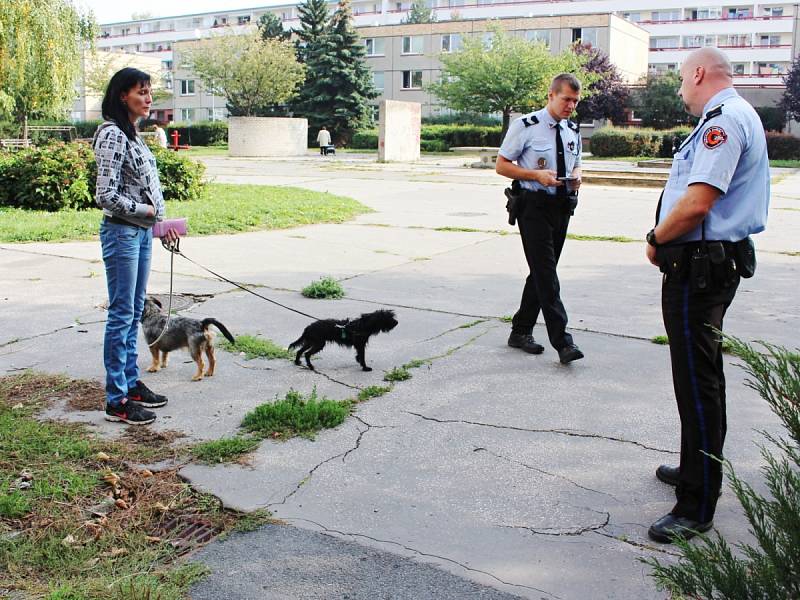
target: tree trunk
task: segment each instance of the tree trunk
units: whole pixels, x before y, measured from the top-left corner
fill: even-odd
[[[501,141],[504,139],[507,132],[510,124],[510,119],[511,111],[510,107],[503,110],[502,128],[501,137]]]

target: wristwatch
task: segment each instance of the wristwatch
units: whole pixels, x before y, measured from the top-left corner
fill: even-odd
[[[647,243],[654,247],[658,247],[659,245],[653,228],[646,234],[646,238]]]

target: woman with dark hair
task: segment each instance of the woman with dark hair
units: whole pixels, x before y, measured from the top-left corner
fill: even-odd
[[[109,299],[104,341],[104,362],[106,373],[106,420],[137,425],[152,423],[156,415],[145,407],[159,407],[167,404],[167,398],[152,392],[139,379],[137,346],[138,328],[144,304],[152,250],[152,225],[164,218],[164,203],[155,158],[136,132],[135,122],[149,114],[152,101],[150,75],[129,66],[115,73],[108,84],[102,104],[102,113],[105,120],[95,133],[93,144],[97,165],[96,202],[103,210],[100,235]],[[179,236],[171,229],[166,238],[172,242]]]

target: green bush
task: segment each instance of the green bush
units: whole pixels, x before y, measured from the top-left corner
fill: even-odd
[[[378,130],[362,130],[354,134],[351,141],[350,147],[354,149],[378,149]]]
[[[786,124],[787,118],[784,110],[776,106],[767,106],[763,107],[754,107],[759,116],[765,131],[769,131],[782,132]]]
[[[621,156],[664,157],[671,157],[674,151],[691,131],[687,128],[680,128],[658,131],[650,129],[623,129],[611,127],[604,127],[595,132],[591,138],[591,151],[593,155],[601,157]]]
[[[95,208],[96,165],[93,150],[89,144],[81,142],[67,143],[55,142],[50,144],[9,152],[0,152],[0,206],[9,206],[32,210],[58,211],[64,209],[86,209]],[[203,185],[204,165],[189,158],[164,149],[154,149],[165,200],[193,200],[199,198]]]
[[[195,123],[178,123],[171,125],[166,128],[166,132],[168,139],[168,143],[172,144],[172,132],[177,130],[180,136],[179,144],[187,144],[191,146],[205,146],[218,145],[227,143],[228,137],[228,126],[227,122],[221,121],[204,121]]]
[[[421,130],[421,140],[438,140],[446,143],[448,147],[469,146],[486,146],[499,147],[502,141],[502,126],[452,125],[424,125]]]
[[[768,154],[770,159],[800,159],[800,138],[787,134],[771,132],[766,133]]]
[[[421,151],[428,152],[447,152],[451,149],[446,142],[442,140],[428,140],[422,139],[420,142],[420,147]]]
[[[90,146],[84,143],[66,143],[58,142],[47,145],[18,150],[13,153],[2,153],[4,157],[0,161],[0,201],[5,205],[34,210],[55,211],[68,208],[85,209],[94,206],[94,183],[96,171],[93,152]]]
[[[163,194],[165,200],[174,200],[185,201],[198,199],[204,186],[205,165],[177,152],[157,147],[153,152],[157,163]]]
[[[489,115],[484,115],[472,113],[456,113],[452,114],[447,114],[425,117],[422,118],[422,125],[467,125],[490,126],[496,126],[501,125],[501,120],[497,117]]]

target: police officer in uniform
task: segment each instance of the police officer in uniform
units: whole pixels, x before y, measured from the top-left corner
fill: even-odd
[[[560,287],[556,269],[565,239],[570,217],[576,205],[581,173],[581,140],[577,125],[568,119],[580,99],[581,84],[574,75],[564,73],[554,78],[549,89],[547,105],[543,109],[526,115],[512,122],[500,148],[496,164],[496,173],[519,182],[521,207],[516,215],[526,258],[530,271],[526,280],[519,309],[513,318],[508,345],[533,354],[541,354],[545,348],[532,337],[532,331],[541,310],[544,317],[550,343],[558,351],[560,362],[566,364],[584,357],[567,330],[567,314],[560,297]]]
[[[732,87],[732,67],[724,54],[715,48],[704,48],[691,53],[681,67],[682,84],[679,93],[689,113],[700,118],[700,122],[675,155],[673,165],[657,211],[657,226],[647,234],[647,258],[663,272],[662,313],[669,340],[674,389],[681,423],[680,465],[660,465],[655,474],[663,482],[676,486],[677,502],[671,512],[650,525],[649,538],[664,543],[710,530],[722,482],[722,459],[726,425],[726,408],[721,339],[712,329],[722,330],[724,314],[734,298],[741,276],[751,276],[755,267],[755,255],[749,236],[765,229],[769,199],[769,167],[764,129],[756,112]]]

